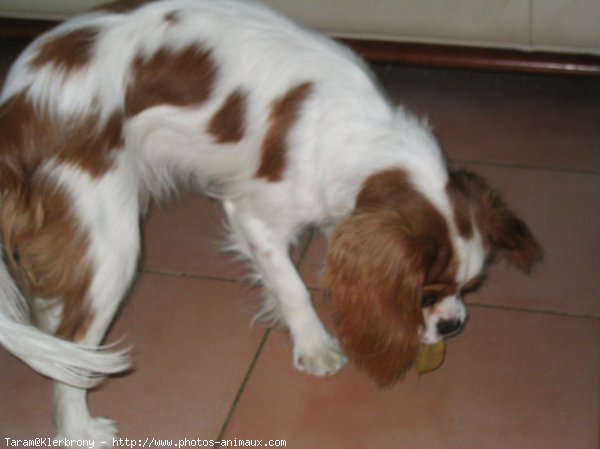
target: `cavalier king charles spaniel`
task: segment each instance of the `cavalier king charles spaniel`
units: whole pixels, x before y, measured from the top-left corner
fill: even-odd
[[[382,386],[396,382],[414,362],[419,343],[434,343],[461,330],[467,315],[461,294],[479,284],[492,257],[500,254],[526,272],[540,256],[540,247],[523,221],[515,215],[481,177],[467,170],[450,170],[429,128],[402,108],[391,105],[362,61],[346,48],[321,35],[305,29],[255,2],[236,0],[130,0],[111,3],[63,23],[35,40],[13,64],[0,97],[0,229],[4,254],[0,276],[0,341],[7,350],[41,373],[55,380],[56,421],[60,437],[109,441],[116,432],[114,421],[89,416],[85,392],[106,376],[129,368],[128,352],[100,345],[136,272],[140,248],[140,219],[152,198],[163,198],[183,187],[191,187],[221,201],[227,217],[233,248],[250,261],[265,290],[260,317],[269,323],[281,323],[289,330],[293,346],[293,363],[297,369],[317,376],[335,374],[348,358]],[[332,305],[337,339],[330,336],[316,314],[307,289],[290,258],[288,248],[307,225],[321,229],[330,238],[322,286]]]

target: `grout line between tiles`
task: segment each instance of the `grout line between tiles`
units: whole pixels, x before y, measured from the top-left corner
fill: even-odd
[[[181,277],[202,280],[206,280],[219,281],[238,284],[243,284],[247,283],[247,276],[241,273],[239,277],[231,278],[211,275],[191,273],[189,272],[155,268],[141,267],[138,273],[153,274],[153,275],[166,276]],[[300,254],[294,262],[297,268],[298,268],[305,256],[314,238],[314,231],[311,230],[309,234],[306,242],[300,250]]]
[[[500,306],[488,304],[472,302],[468,302],[468,308],[481,308],[505,311],[510,311],[524,313],[546,315],[557,316],[567,318],[574,318],[591,320],[596,321],[600,321],[600,316],[589,315],[574,313],[554,311],[552,310],[539,310],[507,306]]]
[[[242,381],[234,399],[229,409],[228,413],[218,434],[215,441],[220,442],[224,435],[237,407],[237,405],[242,396],[247,384],[248,383],[256,365],[263,348],[265,345],[271,330],[270,328],[267,328],[264,333],[262,338],[254,354],[251,362]],[[215,445],[212,446],[214,449]]]
[[[483,308],[504,311],[511,311],[515,312],[535,314],[557,316],[568,318],[574,318],[591,320],[596,321],[600,321],[600,316],[582,314],[565,312],[541,309],[539,310],[515,307],[507,306],[502,306],[468,301],[466,305],[470,308]],[[322,290],[318,287],[308,287],[309,291],[314,294]]]
[[[560,316],[568,318],[576,318],[600,321],[600,316],[589,315],[578,313],[563,312],[545,309],[540,310],[516,307],[508,306],[503,306],[474,302],[469,302],[467,306],[507,311],[547,315]],[[242,278],[236,279],[214,276],[193,274],[192,273],[172,271],[156,269],[149,269],[145,268],[140,270],[140,273],[152,274],[162,276],[171,276],[188,278],[200,280],[207,280],[225,282],[235,284],[244,285],[245,281]],[[314,233],[309,239],[298,258],[296,265],[299,268],[312,242]],[[321,290],[319,287],[307,286],[307,289],[313,294]]]
[[[231,278],[215,276],[191,273],[187,272],[177,271],[173,271],[160,269],[148,268],[142,268],[138,271],[141,273],[157,275],[162,276],[168,276],[189,278],[201,280],[208,280],[225,282],[237,284],[243,284],[244,277],[240,275],[240,278]]]
[[[299,269],[301,264],[303,261],[310,247],[313,242],[315,235],[315,230],[311,229],[308,233],[307,241],[306,242],[304,246],[300,251],[300,253],[297,259],[297,261],[294,261],[296,268]]]
[[[225,433],[234,414],[240,400],[251,377],[259,358],[271,332],[271,328],[267,328],[264,333],[262,338],[255,352],[251,362],[239,387],[235,397],[230,407],[227,415],[217,436],[216,441],[221,441]],[[298,270],[309,249],[314,238],[314,231],[311,231],[308,236],[306,242],[300,251],[299,255],[294,263]]]

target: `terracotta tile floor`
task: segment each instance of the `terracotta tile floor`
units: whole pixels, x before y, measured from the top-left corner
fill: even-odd
[[[467,165],[483,173],[532,226],[546,250],[545,262],[528,278],[502,263],[495,267],[485,287],[468,298],[471,316],[464,333],[449,341],[446,361],[439,371],[420,377],[412,372],[396,387],[381,391],[351,365],[332,378],[318,379],[298,373],[293,368],[287,334],[250,326],[254,291],[238,281],[245,268],[218,250],[222,218],[218,204],[189,194],[161,208],[154,208],[145,226],[145,250],[138,281],[110,335],[134,345],[135,371],[114,379],[89,395],[92,412],[118,419],[123,438],[282,439],[293,449],[439,448],[592,449],[600,446],[600,159],[600,84],[599,80],[378,66],[383,85],[395,99],[428,118],[453,163]],[[51,436],[51,384],[0,349],[0,447],[7,438]],[[329,311],[317,292],[325,247],[322,237],[308,235],[294,254],[300,270],[313,290],[318,309],[327,323]],[[14,45],[0,42],[0,67],[3,72],[16,50]]]

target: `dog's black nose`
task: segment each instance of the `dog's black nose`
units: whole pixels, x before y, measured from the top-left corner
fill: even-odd
[[[459,320],[442,320],[438,322],[437,327],[439,334],[443,336],[448,336],[453,334],[459,331],[462,326],[462,322]]]

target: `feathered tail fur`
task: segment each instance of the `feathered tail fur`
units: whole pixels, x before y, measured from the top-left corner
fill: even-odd
[[[130,361],[127,354],[128,348],[112,352],[102,351],[107,348],[84,345],[64,340],[44,332],[33,325],[30,318],[27,302],[17,288],[4,263],[0,259],[0,343],[10,352],[38,372],[55,380],[81,388],[89,388],[98,384],[105,376],[123,371],[130,367]]]

